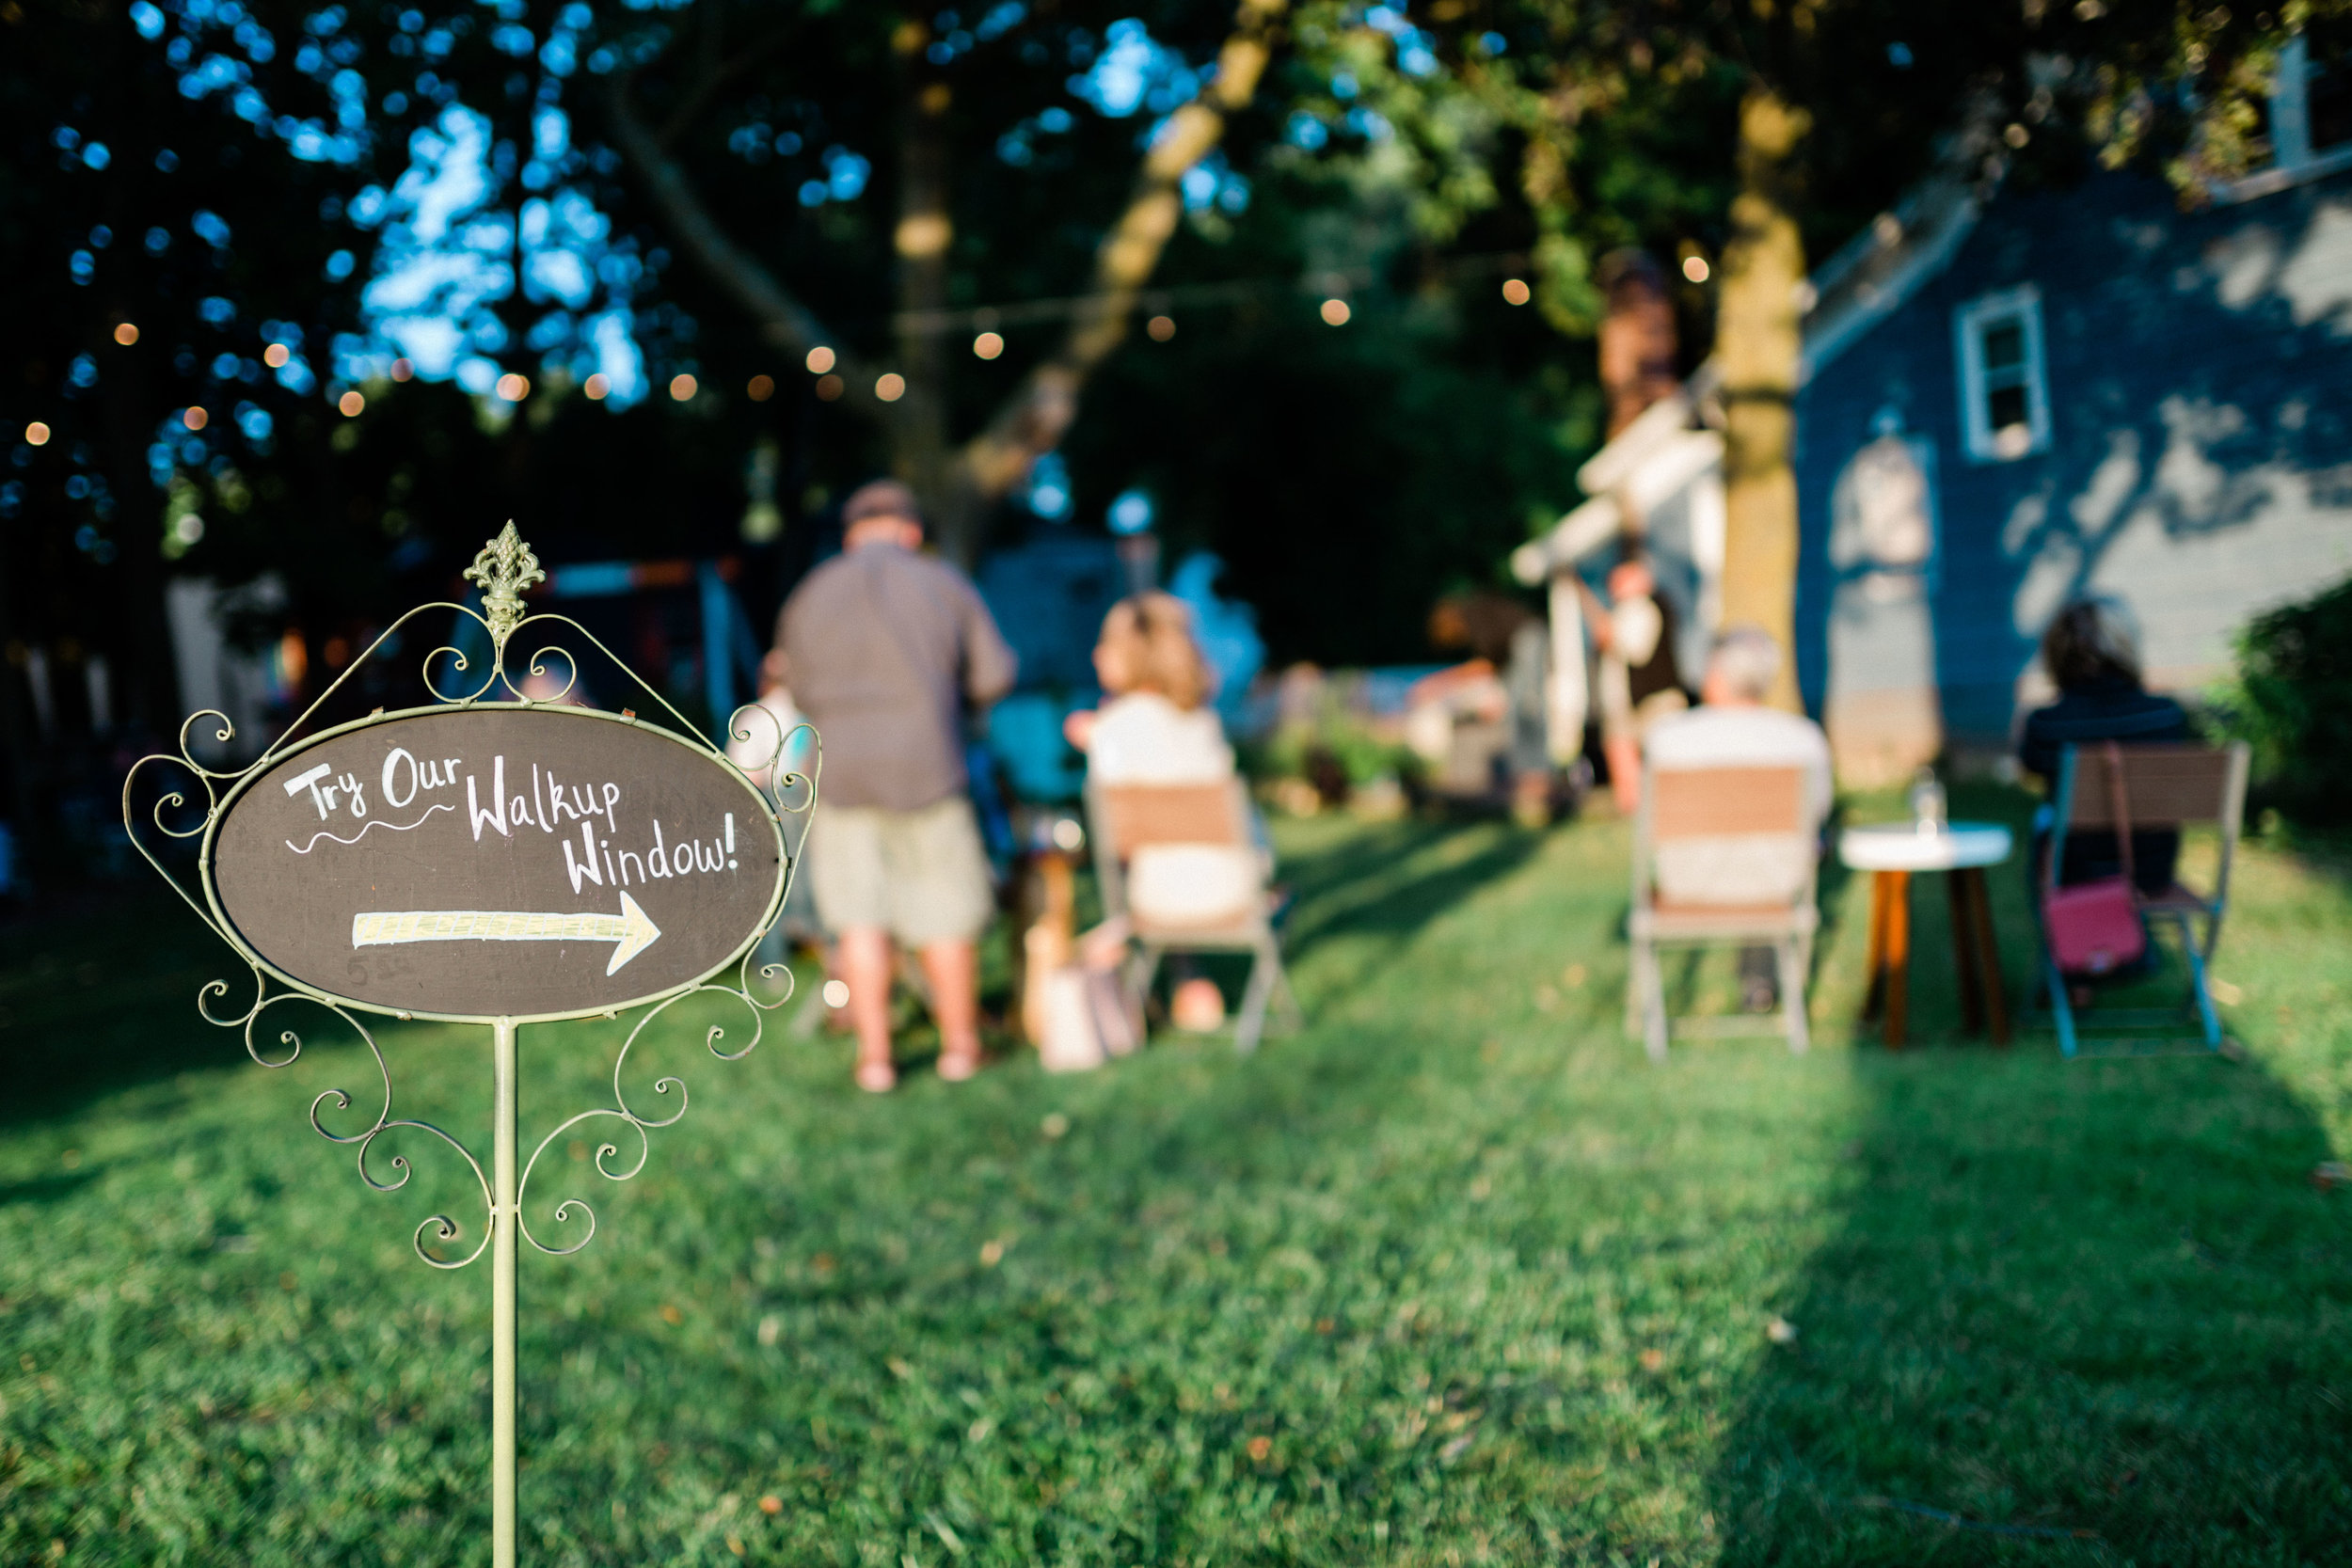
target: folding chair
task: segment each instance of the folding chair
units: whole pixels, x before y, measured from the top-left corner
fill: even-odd
[[[1627,1031],[1640,1035],[1653,1062],[1665,1060],[1671,1030],[1660,958],[1663,946],[1770,945],[1776,955],[1781,998],[1779,1024],[1792,1054],[1809,1049],[1804,988],[1818,916],[1815,902],[1818,851],[1805,800],[1805,772],[1801,767],[1645,768],[1633,851]],[[1687,1033],[1754,1033],[1756,1020],[1683,1020]],[[1661,859],[1673,862],[1674,895],[1661,895],[1657,873]],[[1721,870],[1719,897],[1703,891],[1712,870]],[[1757,888],[1790,890],[1759,898]]]
[[[2140,913],[2152,927],[2160,920],[2177,927],[2189,973],[2190,996],[2206,1049],[2218,1051],[2223,1032],[2209,990],[2208,972],[2227,904],[2230,879],[2241,825],[2249,758],[2249,745],[2239,741],[2223,750],[2185,744],[2118,747],[2113,753],[2122,762],[2124,808],[2132,830],[2171,829],[2210,822],[2219,830],[2219,862],[2212,892],[2201,895],[2177,882],[2153,895],[2134,890]],[[2116,792],[2108,777],[2108,749],[2104,743],[2063,749],[2052,803],[2052,833],[2039,894],[2060,886],[2068,836],[2081,831],[2114,832]],[[2044,934],[2042,965],[2063,1055],[2075,1056],[2081,1037],[2065,981]],[[2169,1009],[2117,1009],[2103,1016],[2102,1022],[2126,1029],[2174,1021],[2180,1014]]]
[[[1211,926],[1173,925],[1145,918],[1130,907],[1127,895],[1127,868],[1137,851],[1149,846],[1214,846],[1253,850],[1248,798],[1241,781],[1234,779],[1212,784],[1168,785],[1087,785],[1087,811],[1105,916],[1127,918],[1134,946],[1127,964],[1128,983],[1139,1001],[1147,997],[1162,958],[1169,953],[1248,953],[1254,958],[1235,1022],[1235,1049],[1245,1054],[1255,1051],[1271,1008],[1278,1008],[1285,1030],[1300,1027],[1299,1009],[1289,984],[1273,922],[1273,900],[1262,882],[1248,909]]]

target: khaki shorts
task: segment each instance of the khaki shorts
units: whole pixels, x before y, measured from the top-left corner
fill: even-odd
[[[995,913],[993,882],[969,800],[959,795],[913,811],[899,812],[878,807],[818,806],[808,845],[808,868],[818,914],[827,929],[835,934],[850,928],[883,928],[907,947],[977,939]]]

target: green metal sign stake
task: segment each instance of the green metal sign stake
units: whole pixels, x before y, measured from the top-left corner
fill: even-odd
[[[485,1201],[484,1227],[469,1252],[461,1222],[437,1213],[416,1227],[414,1249],[432,1267],[455,1270],[491,1253],[493,1568],[516,1564],[516,1243],[567,1256],[595,1237],[594,1211],[569,1196],[548,1212],[555,1226],[585,1226],[577,1239],[551,1245],[532,1234],[525,1205],[532,1171],[556,1139],[589,1123],[616,1124],[593,1155],[602,1177],[627,1181],[647,1164],[651,1131],[676,1123],[688,1106],[686,1084],[667,1074],[653,1081],[660,1114],[633,1110],[624,1080],[630,1052],[648,1024],[688,995],[724,997],[747,1007],[751,1040],[728,1051],[725,1025],[707,1025],[704,1045],[721,1061],[739,1061],[759,1043],[765,1015],[790,999],[791,973],[780,963],[758,970],[772,996],[754,990],[752,956],[783,910],[816,802],[819,752],[814,730],[786,728],[757,703],[728,715],[723,735],[766,757],[747,771],[568,616],[525,613],[522,593],[546,576],[510,522],[465,574],[483,588],[481,610],[452,603],[421,604],[400,617],[249,765],[219,769],[199,759],[191,736],[208,719],[222,748],[236,738],[227,715],[208,709],[182,725],[178,752],[141,758],[125,778],[124,822],[133,843],[190,907],[251,969],[252,1001],[232,1016],[215,1010],[230,983],[208,982],[197,1001],[206,1022],[240,1031],[255,1062],[280,1069],[300,1055],[300,1034],[281,1027],[272,1055],[256,1031],[280,1003],[317,1006],[355,1031],[374,1060],[382,1097],[372,1125],[339,1132],[325,1118],[351,1110],[353,1095],[333,1087],[313,1100],[309,1118],[322,1137],[353,1149],[361,1180],[379,1193],[401,1189],[413,1172],[405,1153],[370,1166],[376,1142],[391,1132],[436,1137],[471,1168]],[[394,1115],[390,1068],[360,1013],[490,1026],[494,1145],[488,1172],[457,1137],[428,1122]],[[519,1024],[620,1016],[642,1007],[614,1057],[612,1102],[571,1115],[522,1157],[517,1135],[517,1031]],[[422,662],[423,705],[315,730],[310,723],[373,657],[396,651],[405,628],[437,613],[487,637],[487,671],[459,646],[437,646]],[[595,651],[669,719],[666,724],[580,705],[574,641]],[[510,672],[509,639],[528,626],[555,639]]]
[[[517,1148],[516,1028],[511,1019],[499,1019],[493,1026],[494,1140],[492,1231],[493,1243],[492,1429],[493,1568],[513,1568],[516,1562],[516,1235],[519,1226],[516,1165]]]

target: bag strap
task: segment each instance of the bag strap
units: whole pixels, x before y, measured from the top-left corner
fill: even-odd
[[[2133,837],[2122,752],[2116,741],[2108,740],[2103,744],[2110,798],[2110,803],[2123,879],[2137,895],[2133,853]]]

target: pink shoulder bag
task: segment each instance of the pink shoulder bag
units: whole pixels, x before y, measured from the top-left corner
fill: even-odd
[[[2051,886],[2042,895],[2043,927],[2058,967],[2064,974],[2099,977],[2136,962],[2143,956],[2147,940],[2135,884],[2131,825],[2120,748],[2110,741],[2104,747],[2122,874],[2071,886]],[[2053,856],[2062,854],[2062,844],[2052,845]],[[2067,829],[2062,822],[2056,831],[2063,835]]]

